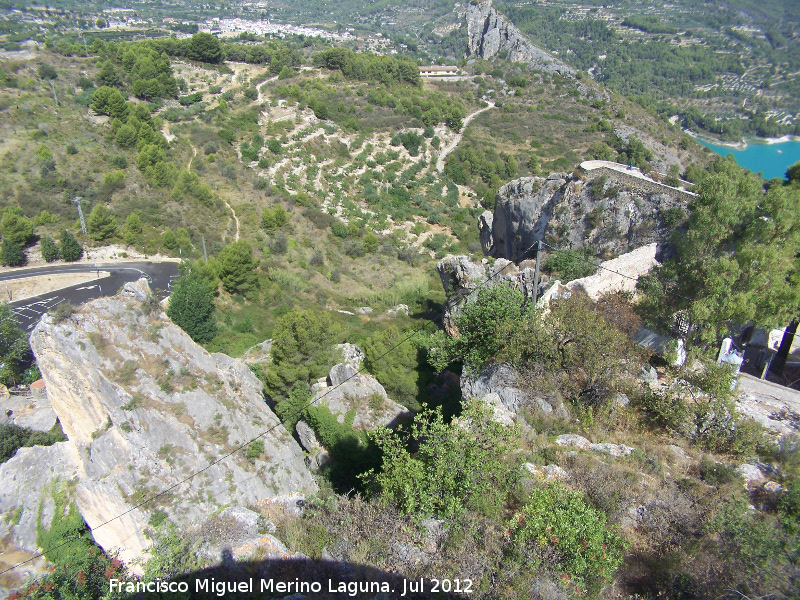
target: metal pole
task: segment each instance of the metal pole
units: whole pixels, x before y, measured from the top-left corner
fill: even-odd
[[[208,262],[206,248],[205,239],[203,235],[202,240],[203,252],[204,256],[204,260],[206,263]]]
[[[77,204],[79,218],[82,231],[83,234],[87,234],[87,230],[85,221],[80,202],[82,199],[81,197],[77,197],[72,201]]]
[[[538,290],[540,274],[540,252],[542,243],[540,239],[537,243],[536,258],[534,281],[533,300],[534,308],[538,298]]]

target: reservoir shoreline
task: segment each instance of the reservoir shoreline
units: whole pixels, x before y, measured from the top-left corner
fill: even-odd
[[[739,165],[755,173],[761,173],[764,179],[784,178],[788,168],[800,160],[800,137],[787,135],[779,138],[748,138],[740,143],[734,144],[715,141],[710,141],[691,132],[687,131],[699,143],[722,156],[732,154]]]

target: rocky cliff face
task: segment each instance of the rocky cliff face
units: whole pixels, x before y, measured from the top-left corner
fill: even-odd
[[[549,72],[572,73],[573,69],[546,52],[532,44],[515,26],[498,13],[489,0],[482,0],[475,3],[471,2],[467,4],[466,17],[468,32],[468,57],[490,59],[502,52],[506,52],[508,60],[527,64],[533,68]]]
[[[24,449],[0,467],[0,510],[4,515],[19,513],[18,519],[0,520],[0,538],[9,534],[16,547],[36,552],[36,514],[42,501],[46,525],[53,511],[48,491],[56,478],[66,485],[98,543],[106,550],[117,550],[126,562],[139,556],[149,543],[143,533],[154,510],[160,509],[181,526],[199,525],[215,510],[226,505],[250,506],[266,499],[316,491],[316,486],[304,462],[302,451],[264,401],[261,383],[243,363],[221,354],[209,354],[160,312],[147,313],[147,283],[127,284],[119,295],[90,302],[60,324],[45,315],[31,336],[31,344],[47,387],[49,399],[70,441],[47,447]],[[255,457],[238,448],[262,433],[263,450]],[[162,490],[170,491],[153,503],[137,507],[141,501]],[[182,483],[185,478],[206,467],[202,473]],[[105,523],[123,512],[125,517]]]
[[[533,244],[540,239],[560,249],[591,247],[599,253],[617,255],[651,243],[664,241],[670,229],[665,221],[675,209],[685,212],[685,202],[675,194],[658,193],[623,182],[616,182],[601,176],[577,177],[565,174],[553,174],[546,178],[526,177],[512,181],[500,188],[496,197],[494,213],[484,213],[479,222],[483,251],[492,257],[503,258],[516,262],[534,257]]]

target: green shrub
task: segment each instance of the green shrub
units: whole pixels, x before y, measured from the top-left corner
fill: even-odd
[[[275,410],[276,413],[289,431],[293,431],[297,422],[302,418],[311,398],[310,391],[307,384],[301,381],[297,381],[290,391],[288,397],[277,404]]]
[[[521,291],[500,285],[481,288],[473,301],[468,301],[463,308],[462,313],[455,321],[460,334],[456,337],[443,337],[437,340],[438,351],[430,355],[429,359],[435,370],[441,371],[454,361],[463,360],[467,373],[477,373],[496,358],[504,344],[503,338],[494,335],[501,326],[514,327],[522,322],[525,314],[523,310],[523,296]]]
[[[259,439],[252,442],[248,445],[246,453],[247,458],[252,461],[260,457],[264,450],[264,441]]]
[[[93,208],[87,220],[87,228],[89,233],[95,240],[100,241],[107,239],[116,235],[118,227],[117,220],[105,205],[101,204],[96,204]]]
[[[338,220],[334,220],[331,224],[331,230],[333,234],[337,237],[343,238],[347,238],[349,234],[349,229],[347,225]]]
[[[384,387],[389,397],[412,410],[418,411],[422,408],[419,399],[420,392],[430,375],[429,369],[427,369],[423,351],[414,343],[413,339],[405,339],[409,335],[393,325],[385,330],[372,335],[362,346],[365,354],[365,367]]]
[[[597,592],[604,582],[609,581],[622,562],[625,545],[624,540],[607,526],[605,514],[587,503],[579,492],[566,489],[557,484],[533,489],[528,500],[522,508],[511,520],[509,524],[515,546],[534,563],[526,566],[530,569],[546,569],[572,588]]]
[[[87,528],[74,503],[67,504],[66,496],[57,480],[52,487],[55,511],[48,531],[42,525],[42,511],[40,506],[37,522],[37,543],[43,550],[44,555],[54,566],[53,570],[12,594],[10,598],[23,598],[31,600],[52,600],[56,598],[90,600],[109,598],[109,579],[125,580],[128,575],[122,562],[115,557],[106,555],[101,548],[95,545]]]
[[[34,221],[25,217],[20,207],[10,206],[2,210],[0,221],[0,233],[5,241],[7,239],[23,247],[30,243],[33,239],[35,225]]]
[[[267,208],[263,210],[261,225],[265,231],[271,232],[284,226],[288,223],[289,219],[288,214],[281,204],[277,204],[272,208]]]
[[[272,363],[266,375],[267,390],[276,401],[286,397],[297,382],[304,382],[308,385],[326,374],[336,361],[336,353],[332,346],[338,341],[339,327],[332,319],[327,311],[294,311],[284,315],[278,320],[273,330],[274,341],[271,350]]]
[[[346,413],[343,424],[339,422],[337,416],[332,413],[326,405],[321,404],[317,406],[308,406],[304,412],[304,418],[312,428],[320,442],[330,454],[332,460],[324,466],[323,471],[337,492],[346,493],[350,490],[363,488],[362,474],[378,467],[379,461],[379,454],[375,445],[364,433],[354,430],[352,426],[356,411],[351,410]]]
[[[73,262],[80,259],[83,255],[83,248],[71,233],[65,229],[61,233],[61,239],[59,249],[61,253],[61,257],[68,262]]]
[[[2,240],[2,244],[0,247],[0,261],[5,266],[17,267],[26,264],[27,259],[22,247],[10,239],[7,238]]]
[[[763,427],[753,420],[744,418],[739,413],[734,402],[730,397],[729,368],[717,369],[712,368],[704,381],[709,389],[717,387],[724,397],[709,396],[687,382],[676,383],[670,388],[646,391],[638,400],[648,418],[655,424],[689,439],[706,450],[740,456],[751,456],[766,442]],[[694,375],[695,380],[704,376]]]
[[[445,424],[441,411],[426,410],[418,414],[410,428],[401,427],[395,432],[383,427],[369,434],[383,453],[381,472],[371,471],[365,478],[376,486],[384,500],[396,504],[401,511],[420,519],[431,516],[439,518],[456,518],[470,509],[493,513],[502,506],[512,485],[516,471],[507,459],[506,453],[513,447],[518,435],[515,428],[504,427],[495,420],[491,409],[477,402],[468,405],[461,418]],[[417,444],[416,453],[410,450]]]
[[[243,240],[239,240],[224,247],[216,259],[217,273],[226,291],[233,293],[244,294],[258,288],[258,277],[256,271],[257,264],[253,256],[252,249],[249,243]]]
[[[573,251],[560,251],[549,254],[545,260],[543,266],[546,272],[550,273],[554,276],[558,276],[563,282],[567,282],[592,275],[597,271],[597,266],[585,254]]]
[[[60,433],[48,433],[36,431],[10,424],[0,424],[0,464],[12,458],[19,448],[35,446],[48,446],[61,441],[65,441],[66,437]]]
[[[89,531],[74,502],[68,502],[66,492],[62,487],[59,481],[55,480],[52,485],[51,492],[54,505],[54,512],[49,529],[45,529],[43,523],[43,504],[40,504],[37,519],[37,544],[48,561],[57,565],[73,563],[91,550],[96,549]]]
[[[157,528],[167,520],[168,516],[166,512],[161,509],[156,508],[151,514],[148,524],[155,528]]]

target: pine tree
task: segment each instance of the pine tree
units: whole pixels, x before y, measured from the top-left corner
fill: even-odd
[[[83,255],[83,248],[72,234],[66,230],[63,230],[61,235],[60,246],[60,253],[63,260],[70,262],[79,260]]]
[[[43,236],[40,243],[40,249],[43,259],[47,262],[52,262],[60,258],[59,248],[53,239],[47,236]]]
[[[216,334],[216,326],[213,316],[214,308],[213,304],[214,288],[209,282],[193,271],[188,271],[177,280],[171,294],[167,314],[173,322],[179,326],[196,342],[203,343],[210,341]]]
[[[0,249],[0,261],[5,266],[10,266],[15,267],[24,265],[27,262],[26,257],[21,246],[8,238],[5,238]]]
[[[245,241],[241,240],[224,247],[217,259],[218,274],[226,291],[230,293],[239,293],[244,294],[258,287],[258,279],[256,271],[257,265],[252,253],[252,247]]]
[[[101,204],[97,204],[93,208],[89,216],[87,223],[88,230],[90,234],[95,240],[100,241],[112,237],[116,234],[118,226],[117,220],[105,206]]]

